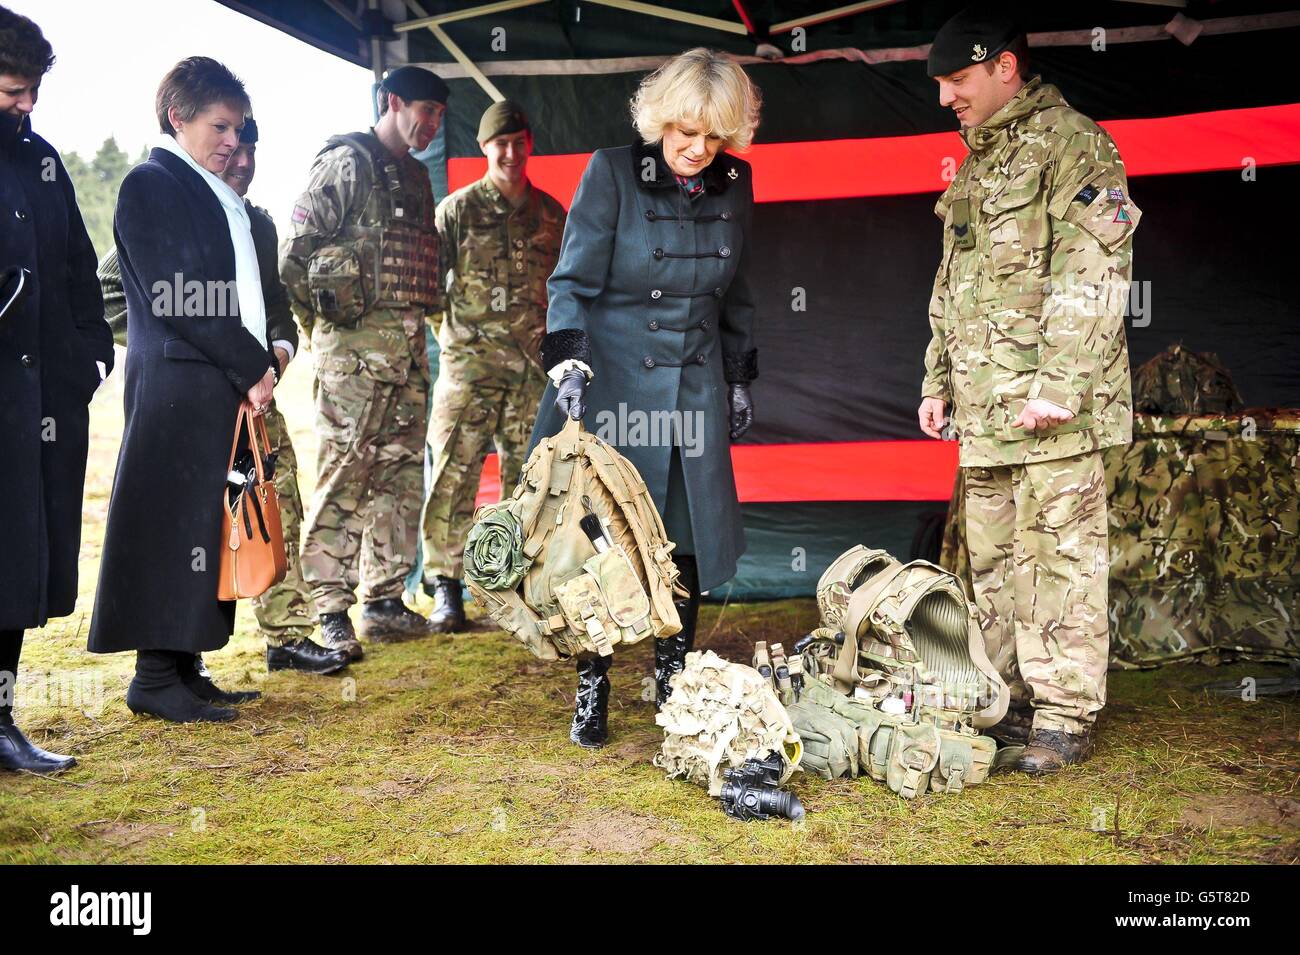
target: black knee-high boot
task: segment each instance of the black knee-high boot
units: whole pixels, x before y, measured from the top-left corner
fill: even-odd
[[[597,656],[578,660],[576,666],[579,679],[575,701],[575,709],[570,736],[571,741],[585,748],[600,748],[608,739],[607,718],[610,684],[607,674],[613,658]]]
[[[75,758],[46,751],[30,742],[14,723],[12,714],[16,686],[18,665],[21,654],[24,632],[19,631],[0,631],[0,769],[47,774],[61,772],[76,765]]]
[[[688,597],[674,600],[683,628],[676,636],[655,640],[655,667],[656,707],[661,708],[671,694],[670,678],[684,668],[686,654],[693,650],[700,597],[700,592],[696,561],[692,555],[683,555],[673,558],[680,572],[680,582],[689,592]]]
[[[140,649],[137,653],[136,674],[128,688],[126,699],[127,706],[133,713],[154,716],[173,722],[226,722],[236,718],[237,710],[213,706],[197,696],[183,683],[179,669],[177,655],[174,651]]]

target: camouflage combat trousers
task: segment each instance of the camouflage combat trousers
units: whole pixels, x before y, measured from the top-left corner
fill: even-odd
[[[460,358],[449,351],[441,353],[439,376],[434,391],[429,437],[434,471],[423,515],[424,574],[427,580],[436,575],[459,579],[463,572],[464,540],[470,528],[484,458],[495,444],[499,459],[501,495],[503,499],[513,493],[524,463],[524,457],[545,383],[544,375],[531,364],[513,381],[504,379],[499,368],[490,368],[478,358]]]
[[[276,454],[274,482],[278,495],[287,561],[287,572],[284,580],[253,600],[253,610],[259,626],[259,634],[264,637],[269,645],[278,646],[310,637],[316,625],[315,616],[302,575],[299,550],[303,519],[303,507],[297,481],[298,466],[285,419],[273,401],[264,418],[272,451]]]
[[[355,603],[359,582],[362,602],[402,597],[404,580],[415,563],[423,489],[423,451],[427,420],[428,382],[422,359],[420,368],[413,364],[403,382],[381,381],[367,376],[364,369],[352,374],[318,374],[315,390],[319,438],[317,483],[303,545],[301,566],[318,614],[345,611]]]
[[[989,658],[1010,686],[1012,708],[1034,707],[1034,727],[1077,733],[1088,731],[1104,704],[1109,643],[1107,608],[1108,569],[1106,487],[1101,453],[1093,452],[1068,458],[1014,466],[966,468],[966,528],[975,600]]]

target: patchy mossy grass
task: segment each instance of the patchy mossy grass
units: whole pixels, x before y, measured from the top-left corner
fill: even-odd
[[[633,647],[612,670],[611,745],[598,752],[581,751],[566,739],[575,676],[568,665],[541,665],[503,634],[487,631],[370,648],[367,658],[337,678],[267,673],[246,605],[230,647],[207,660],[222,685],[260,687],[265,698],[244,707],[240,721],[225,726],[172,726],[132,717],[122,701],[133,663],[129,655],[91,656],[84,647],[120,420],[120,398],[110,393],[96,400],[78,613],[29,635],[23,679],[36,686],[41,671],[104,687],[103,706],[84,713],[66,699],[20,699],[20,722],[42,745],[77,755],[82,765],[60,779],[0,775],[0,862],[539,862],[566,861],[720,862],[1293,862],[1300,858],[1296,788],[1300,755],[1296,701],[1214,696],[1199,687],[1208,680],[1267,675],[1263,665],[1113,673],[1096,757],[1046,781],[1005,775],[959,795],[903,801],[869,780],[827,782],[796,775],[792,785],[810,812],[805,823],[740,824],[726,819],[701,788],[669,780],[649,763],[660,739],[642,681],[650,672],[650,647]],[[745,659],[755,639],[792,641],[815,622],[811,600],[705,606],[700,643],[734,659]],[[314,451],[307,382],[290,376],[279,401],[292,422],[307,494]]]

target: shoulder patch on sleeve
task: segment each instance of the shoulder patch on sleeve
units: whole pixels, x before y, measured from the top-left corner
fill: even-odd
[[[1063,211],[1061,218],[1083,229],[1095,238],[1108,252],[1112,252],[1128,238],[1135,228],[1140,218],[1140,211],[1120,186],[1106,183],[1104,173],[1102,178],[1083,187]]]
[[[309,217],[309,212],[308,208],[300,204],[296,204],[293,209],[292,220],[295,224],[303,224]]]

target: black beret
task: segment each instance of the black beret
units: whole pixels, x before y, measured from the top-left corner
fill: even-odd
[[[927,62],[928,76],[935,77],[951,74],[977,63],[990,62],[1024,33],[1020,24],[1001,4],[976,4],[956,14],[941,27],[932,43]]]
[[[239,137],[240,143],[246,145],[256,144],[258,140],[258,127],[256,121],[252,116],[246,116],[243,127],[240,132]]]
[[[383,80],[383,86],[406,101],[429,100],[445,104],[449,94],[449,88],[446,82],[434,73],[420,67],[407,65],[399,67],[389,72]]]

